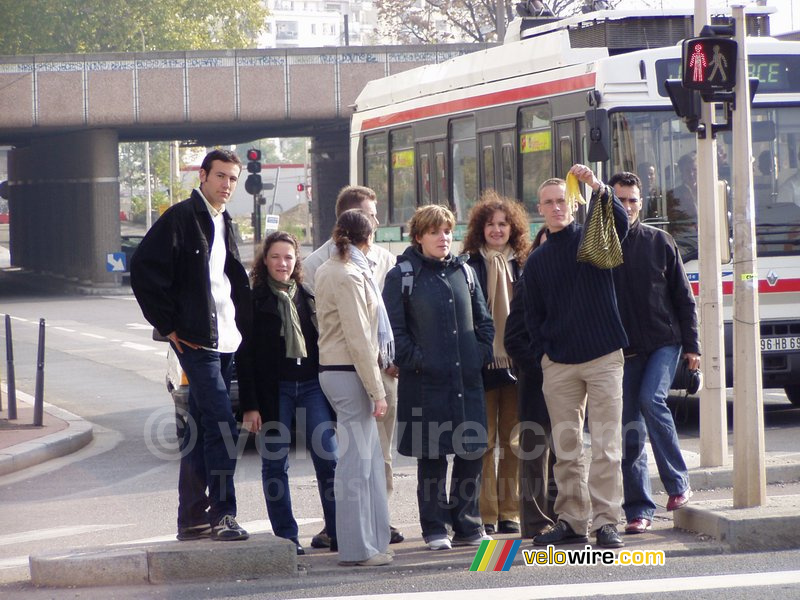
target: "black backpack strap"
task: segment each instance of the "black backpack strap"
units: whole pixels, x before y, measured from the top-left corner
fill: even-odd
[[[471,297],[475,291],[475,276],[473,270],[466,262],[462,263],[462,267],[468,286]]]

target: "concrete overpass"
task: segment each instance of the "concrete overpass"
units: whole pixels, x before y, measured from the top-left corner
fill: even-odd
[[[119,250],[119,176],[117,144],[121,141],[176,140],[202,146],[223,145],[267,137],[312,137],[312,182],[318,202],[313,202],[313,216],[317,232],[331,231],[333,218],[332,202],[338,189],[348,182],[348,125],[354,101],[367,81],[483,48],[483,45],[446,45],[92,54],[0,57],[0,143],[14,147],[9,156],[10,251],[12,264],[35,272],[50,273],[93,286],[119,286],[119,275],[106,271],[106,253]]]

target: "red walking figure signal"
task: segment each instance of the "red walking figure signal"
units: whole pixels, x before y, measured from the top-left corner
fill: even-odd
[[[682,56],[682,87],[708,93],[720,91],[732,91],[735,86],[735,76],[737,49],[737,44],[735,40],[719,36],[695,38],[684,41]]]

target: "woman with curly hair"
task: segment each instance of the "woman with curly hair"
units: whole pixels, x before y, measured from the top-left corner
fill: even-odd
[[[524,207],[516,201],[502,196],[488,189],[470,212],[467,231],[462,250],[470,255],[468,262],[475,270],[494,322],[495,332],[493,343],[494,361],[483,370],[487,419],[488,447],[483,459],[480,504],[481,515],[486,533],[519,533],[518,451],[519,442],[516,430],[518,419],[516,379],[511,370],[512,364],[503,344],[506,321],[509,314],[514,282],[518,279],[530,250],[528,219]],[[498,462],[495,458],[496,446],[500,449]]]
[[[337,459],[337,445],[334,413],[320,386],[317,321],[314,296],[302,283],[302,270],[297,239],[289,233],[278,231],[267,236],[255,258],[251,275],[253,294],[253,333],[251,346],[254,369],[257,406],[243,406],[243,427],[255,433],[265,427],[259,441],[265,447],[259,448],[262,459],[262,483],[269,518],[275,535],[293,541],[299,554],[305,553],[298,539],[298,525],[293,515],[288,478],[288,458],[293,420],[303,432],[316,473],[317,484],[327,530],[334,539],[336,534],[335,521],[334,482]]]

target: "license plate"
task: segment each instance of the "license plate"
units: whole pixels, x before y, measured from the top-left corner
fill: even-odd
[[[791,336],[787,337],[761,337],[761,351],[764,352],[791,351],[800,351],[800,336]]]

